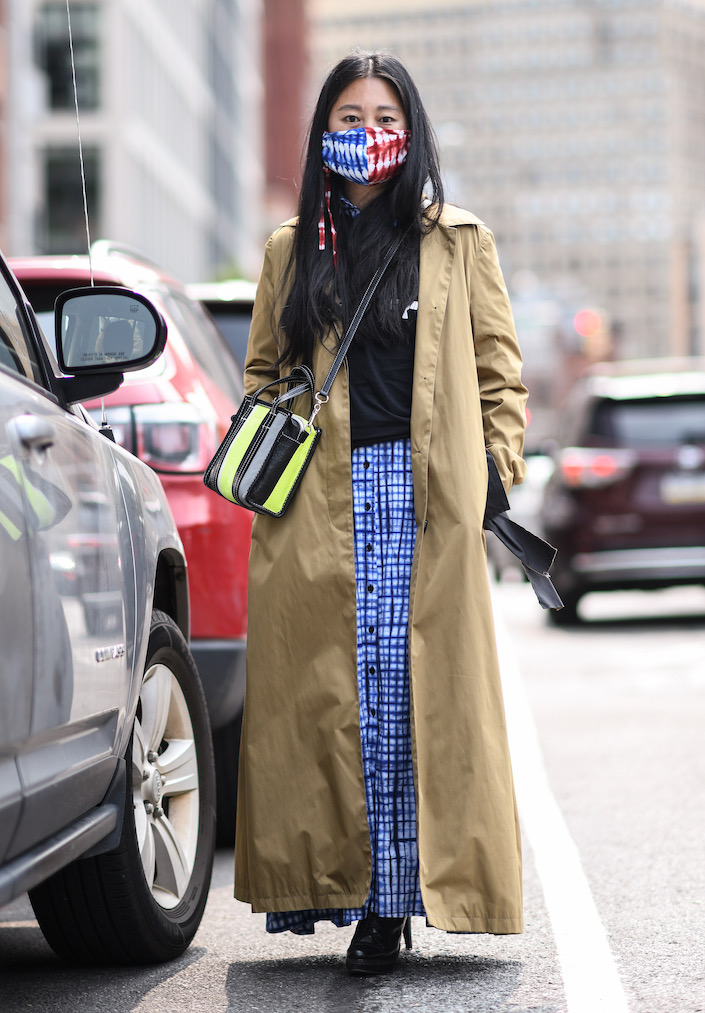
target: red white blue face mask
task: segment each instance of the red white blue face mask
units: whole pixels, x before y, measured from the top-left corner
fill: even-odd
[[[368,185],[386,181],[394,177],[399,171],[407,156],[411,136],[410,131],[360,127],[345,131],[324,132],[322,140],[322,156],[325,167],[348,180],[363,185]]]
[[[346,131],[324,132],[322,139],[322,157],[326,178],[332,171],[350,181],[363,185],[369,185],[387,181],[397,175],[402,167],[408,153],[411,135],[410,131],[360,127]],[[336,233],[330,209],[331,189],[328,177],[324,200],[331,232],[334,263],[337,262]],[[322,206],[319,224],[319,251],[325,250],[325,231],[324,210]]]

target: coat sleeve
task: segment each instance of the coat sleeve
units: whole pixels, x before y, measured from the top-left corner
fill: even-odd
[[[271,236],[266,245],[264,259],[256,293],[245,361],[244,384],[246,394],[251,394],[273,379],[272,368],[280,353],[275,333],[277,313],[282,309],[277,299],[279,286],[277,281],[282,277],[283,271],[281,264],[283,253],[288,256],[288,250],[284,250],[286,235],[281,234],[285,231],[281,228]]]
[[[486,449],[491,452],[506,490],[524,480],[525,466],[522,458],[525,423],[525,405],[528,393],[521,381],[521,358],[509,298],[499,264],[493,234],[483,227],[480,232],[480,242],[470,276],[470,306]]]

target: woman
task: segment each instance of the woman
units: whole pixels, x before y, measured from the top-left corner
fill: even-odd
[[[320,389],[340,339],[376,269],[399,233],[404,241],[386,271],[318,420],[322,440],[284,518],[255,517],[250,564],[248,683],[241,753],[236,848],[235,896],[267,914],[267,930],[312,933],[316,920],[358,924],[346,958],[351,974],[374,974],[392,970],[412,914],[448,931],[504,933],[522,932],[520,846],[489,597],[482,525],[488,478],[486,448],[493,454],[506,489],[523,478],[524,387],[509,303],[490,231],[470,213],[444,205],[435,142],[416,88],[400,61],[388,55],[356,53],[340,61],[323,86],[312,122],[297,219],[282,226],[268,243],[254,311],[246,364],[246,389],[250,394],[300,361],[312,366]]]

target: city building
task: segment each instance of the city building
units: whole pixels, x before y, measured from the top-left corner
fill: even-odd
[[[265,150],[266,206],[265,210],[267,231],[271,232],[276,226],[293,215],[297,209],[303,147],[305,143],[308,47],[305,0],[266,0],[264,8]]]
[[[263,187],[261,0],[75,0],[69,2],[91,239],[105,238],[137,248],[185,281],[209,280],[225,273],[255,274],[261,260]],[[7,43],[10,102],[5,147],[5,250],[13,254],[83,252],[86,244],[66,0],[5,0],[9,14]]]
[[[557,305],[550,331],[535,328],[524,343],[528,373],[550,339],[568,357],[581,352],[589,357],[705,353],[705,0],[436,0],[310,0],[312,92],[338,57],[353,48],[386,49],[402,57],[419,87],[438,135],[449,200],[470,208],[493,228],[510,288],[523,299],[528,288]],[[574,320],[591,322],[586,335],[573,325]]]

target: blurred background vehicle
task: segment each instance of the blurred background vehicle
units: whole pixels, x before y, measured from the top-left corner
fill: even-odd
[[[169,340],[163,356],[148,368],[128,374],[122,387],[105,397],[106,412],[117,442],[148,464],[159,476],[175,518],[188,560],[191,607],[191,649],[203,683],[211,719],[217,776],[217,842],[231,844],[234,834],[238,752],[245,683],[245,651],[247,620],[247,566],[252,515],[215,496],[203,485],[202,474],[228,428],[243,394],[241,370],[212,320],[178,282],[130,249],[99,240],[91,248],[95,285],[127,285],[151,298],[168,323]],[[55,299],[63,290],[91,283],[88,256],[53,256],[12,259],[12,266],[36,312],[48,340],[53,341],[53,310]],[[100,422],[101,402],[93,400],[85,404],[94,419]]]
[[[559,549],[552,576],[566,609],[548,614],[551,621],[560,625],[577,622],[579,600],[588,590],[651,589],[688,584],[705,584],[705,358],[685,358],[614,362],[593,367],[571,390],[558,424],[558,438],[552,452],[556,468],[547,484],[540,512],[544,536]]]
[[[244,364],[254,301],[257,287],[256,283],[239,279],[217,282],[186,285],[186,291],[191,298],[200,302],[214,319],[234,354],[241,368]]]
[[[166,326],[149,301],[129,289],[85,289],[60,308],[60,360],[68,363],[62,376],[25,298],[0,255],[0,666],[0,906],[27,892],[44,936],[58,955],[72,962],[140,964],[172,959],[185,951],[199,926],[208,894],[213,859],[215,785],[208,711],[194,662],[188,648],[189,602],[184,550],[163,490],[154,472],[102,434],[78,401],[117,389],[125,372],[156,361],[165,347]],[[131,346],[117,365],[105,346],[109,328],[131,333]],[[45,331],[55,334],[52,313]]]

